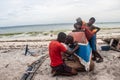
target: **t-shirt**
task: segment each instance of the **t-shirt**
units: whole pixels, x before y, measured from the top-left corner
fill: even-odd
[[[53,40],[55,41],[51,41],[51,43],[49,45],[49,54],[51,61],[50,65],[53,67],[57,66],[61,64],[63,64],[63,62],[61,52],[66,52],[67,50],[60,42]]]
[[[82,29],[85,29],[85,33],[87,40],[90,40],[94,34],[89,28],[90,27],[84,26],[82,26]]]

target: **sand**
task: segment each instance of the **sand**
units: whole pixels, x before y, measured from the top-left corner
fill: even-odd
[[[25,36],[4,37],[0,38],[0,80],[20,80],[20,79],[26,70],[28,66],[29,65],[33,62],[40,58],[42,54],[48,54],[48,46],[51,39],[55,39],[56,37],[56,35],[53,35],[52,37],[49,35],[45,35],[47,36],[36,36],[30,37],[32,36],[23,37]],[[101,51],[100,47],[102,46],[100,45],[105,45],[105,42],[102,41],[103,38],[117,37],[120,36],[120,29],[114,30],[103,30],[98,33],[97,40],[97,44],[98,50],[104,59],[104,62],[100,63],[95,63],[95,70],[91,72],[79,72],[78,75],[74,76],[67,77],[63,76],[52,77],[52,76],[50,73],[51,69],[49,65],[50,61],[49,57],[45,60],[38,70],[34,78],[34,80],[120,80],[120,52],[112,51],[114,50],[105,51]],[[29,55],[25,56],[24,54],[25,50],[25,45],[28,44],[29,46],[30,51],[34,53],[40,55],[36,57]],[[69,30],[68,32],[65,33],[69,33]]]
[[[31,52],[35,52],[34,53],[39,55],[40,56],[35,56],[35,57],[30,55],[29,53],[26,57],[24,54],[25,52],[25,48],[21,49],[22,48],[16,49],[9,47],[5,48],[1,50],[0,51],[0,80],[20,80],[20,79],[26,70],[28,66],[29,65],[33,62],[39,59],[41,55],[46,54],[44,53],[48,53],[45,51],[48,51],[47,47],[43,44],[44,45],[40,47],[42,48],[33,48],[31,49],[30,47]]]
[[[103,57],[104,58],[104,62],[100,63],[96,63],[95,61],[95,70],[90,72],[79,72],[78,75],[74,76],[67,77],[65,76],[60,76],[52,77],[52,75],[50,73],[51,69],[49,65],[50,60],[48,57],[46,60],[41,66],[37,72],[36,76],[35,76],[34,80],[120,80],[120,53],[115,51],[109,50],[111,51],[99,51]]]

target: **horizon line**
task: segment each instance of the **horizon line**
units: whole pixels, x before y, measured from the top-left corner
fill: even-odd
[[[26,26],[41,26],[54,25],[62,25],[67,24],[65,25],[73,24],[75,23],[49,23],[47,24],[24,24],[18,25],[20,24],[16,25],[12,25],[8,26],[10,25],[6,26],[2,27],[4,26],[0,26],[0,28],[12,27],[16,27],[19,26],[17,27]],[[116,21],[118,22],[96,22],[96,24],[100,24],[113,23],[120,23],[120,21]]]

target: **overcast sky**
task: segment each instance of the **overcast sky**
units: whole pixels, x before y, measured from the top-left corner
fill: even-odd
[[[97,22],[113,22],[120,21],[120,0],[0,0],[0,26],[10,26],[14,25],[35,24],[41,24],[58,23],[74,23],[76,18],[79,17],[80,17],[87,22],[89,18],[94,16],[96,18]]]

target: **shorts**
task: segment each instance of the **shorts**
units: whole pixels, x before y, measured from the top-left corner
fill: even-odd
[[[51,65],[52,71],[53,72],[54,71],[58,74],[67,73],[71,73],[72,75],[72,68],[68,66],[64,63],[58,66],[52,67]]]

